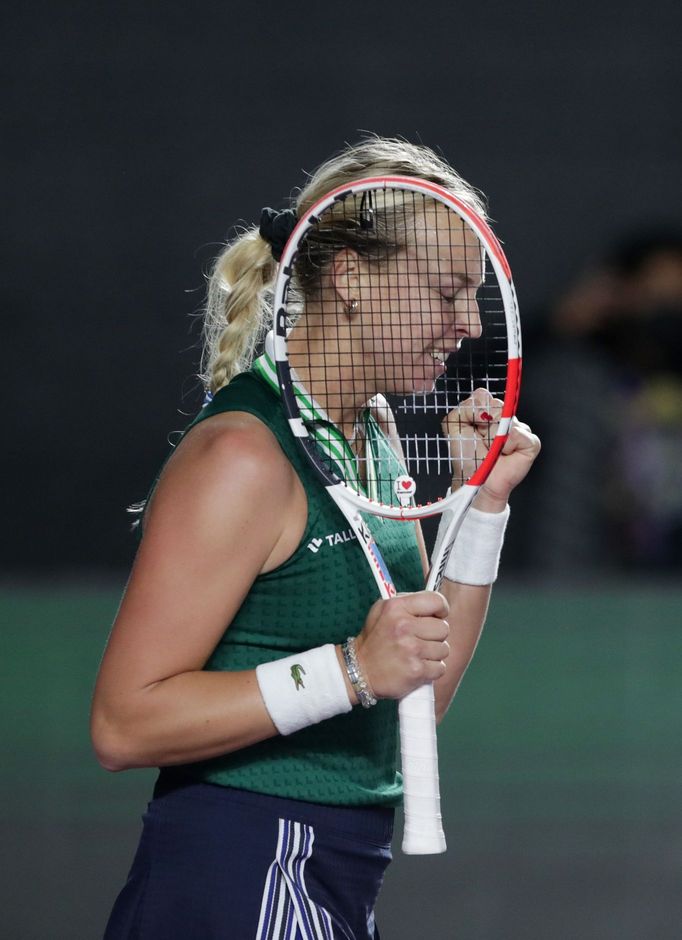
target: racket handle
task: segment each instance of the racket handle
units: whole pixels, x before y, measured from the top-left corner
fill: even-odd
[[[405,854],[437,854],[446,851],[446,843],[441,818],[434,694],[433,685],[429,683],[408,694],[399,704],[400,737],[404,794],[404,829],[402,849]]]

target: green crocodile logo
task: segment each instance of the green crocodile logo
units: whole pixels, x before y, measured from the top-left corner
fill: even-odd
[[[295,664],[291,666],[291,676],[295,684],[295,688],[297,691],[301,688],[305,688],[302,677],[305,673],[305,669],[299,664]]]

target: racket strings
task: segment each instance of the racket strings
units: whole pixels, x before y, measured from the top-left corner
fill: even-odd
[[[448,486],[465,484],[486,457],[499,416],[491,404],[487,426],[467,402],[483,390],[494,399],[504,398],[507,370],[506,312],[493,266],[476,236],[457,214],[424,194],[387,188],[343,197],[313,222],[299,247],[287,313],[293,328],[290,357],[300,369],[300,387],[308,393],[316,418],[304,421],[320,449],[326,468],[348,485],[382,504],[397,505],[396,482],[406,473],[417,481],[415,506],[441,499]],[[305,315],[300,316],[300,297],[305,297]]]

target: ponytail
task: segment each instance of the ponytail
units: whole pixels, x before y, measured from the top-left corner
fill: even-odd
[[[204,351],[201,377],[207,390],[214,393],[229,382],[234,376],[250,367],[256,345],[269,325],[270,311],[266,296],[275,276],[275,264],[270,246],[260,236],[257,228],[251,228],[227,246],[216,260],[209,279],[208,295],[203,328]]]

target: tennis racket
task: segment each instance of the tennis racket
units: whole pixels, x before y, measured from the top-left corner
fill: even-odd
[[[273,355],[285,409],[292,432],[318,476],[356,534],[383,598],[393,597],[397,591],[363,513],[409,522],[448,511],[446,530],[434,554],[426,588],[437,590],[464,516],[499,455],[507,437],[518,400],[521,358],[518,310],[509,264],[490,226],[462,200],[437,184],[411,177],[389,176],[362,179],[329,192],[300,217],[283,251],[274,287]],[[441,821],[433,687],[429,683],[406,696],[399,704],[402,770],[404,783],[404,853],[436,854],[447,848]],[[402,450],[393,462],[377,456],[376,425]],[[379,415],[372,437],[369,415]]]

